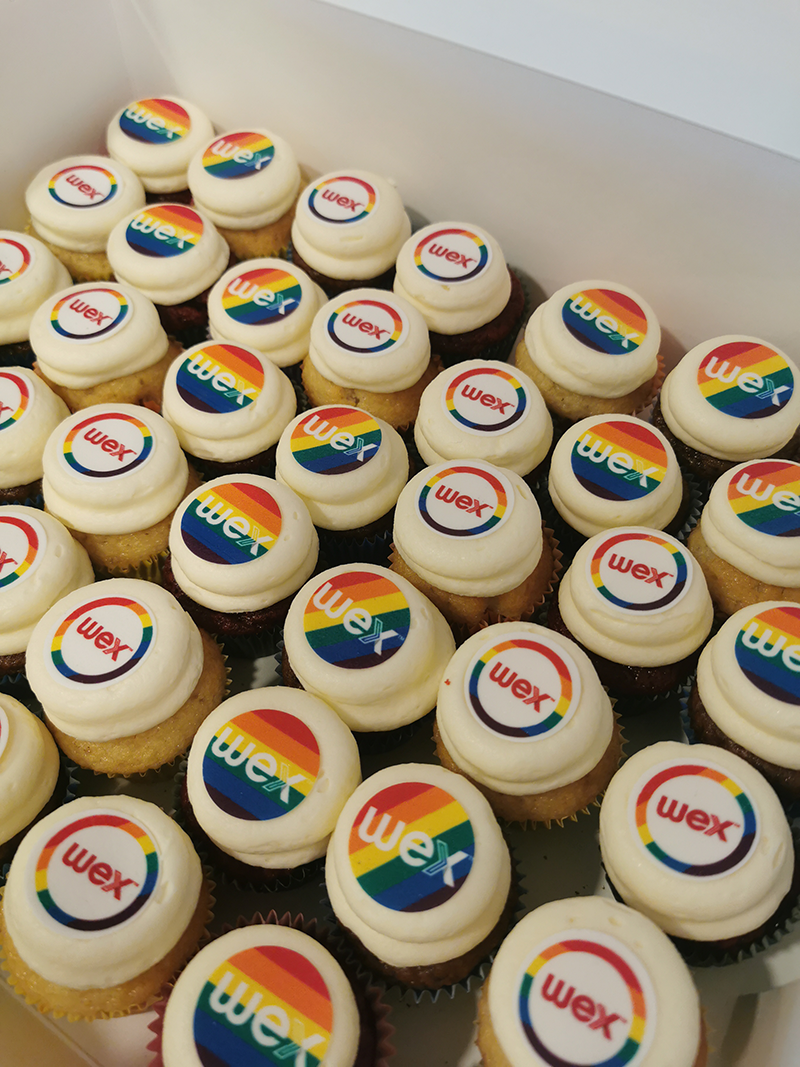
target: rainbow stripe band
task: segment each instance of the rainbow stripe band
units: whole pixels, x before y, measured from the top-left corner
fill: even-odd
[[[576,292],[566,300],[562,307],[562,320],[570,335],[587,347],[597,352],[614,355],[632,354],[645,339],[647,332],[647,319],[644,311],[635,300],[615,290],[605,289],[591,289]]]
[[[279,323],[299,308],[302,300],[302,287],[296,276],[286,270],[275,268],[258,268],[244,271],[228,282],[221,298],[222,310],[238,324],[257,326]]]
[[[373,417],[360,409],[348,407],[328,407],[315,410],[301,420],[292,431],[289,444],[292,456],[303,469],[319,475],[341,475],[361,468],[378,454],[382,443],[382,431]],[[350,435],[353,443],[347,444],[343,435]]]
[[[733,418],[756,419],[765,418],[783,409],[792,397],[794,388],[794,375],[788,363],[781,355],[765,345],[749,341],[734,341],[715,348],[702,359],[697,372],[697,383],[701,394],[709,404],[722,413]]]
[[[282,527],[282,514],[277,502],[265,489],[247,482],[231,481],[211,487],[201,487],[190,500],[180,521],[180,530],[184,543],[192,553],[209,562],[224,565],[236,565],[251,562],[266,554],[276,543]],[[247,526],[246,534],[238,528],[240,523]]]
[[[730,480],[727,490],[727,500],[734,514],[749,527],[766,535],[780,537],[800,537],[800,464],[781,460],[763,460],[753,462],[744,467]]]
[[[185,358],[178,369],[175,380],[177,391],[182,400],[196,410],[211,414],[231,414],[245,409],[259,397],[264,383],[263,367],[259,358],[247,350],[229,343],[210,343]],[[222,381],[223,389],[216,388],[222,374],[228,379]],[[228,384],[231,377],[235,380],[233,385]]]
[[[223,180],[240,179],[264,170],[273,160],[276,148],[270,138],[262,134],[250,131],[239,131],[222,136],[206,149],[202,158],[202,166],[209,175]]]
[[[158,98],[151,98],[133,102],[120,114],[119,125],[121,131],[134,140],[148,144],[157,145],[173,143],[187,136],[191,128],[190,117],[184,108],[176,102]]]
[[[130,249],[144,256],[155,258],[170,258],[190,252],[202,238],[204,230],[202,218],[192,208],[179,204],[167,204],[146,207],[133,218],[126,228],[125,239]]]
[[[736,637],[734,648],[737,661],[744,675],[760,690],[772,698],[794,706],[800,705],[800,646],[800,608],[787,604],[758,613],[742,627]]]
[[[666,450],[656,434],[643,423],[616,421],[597,423],[591,430],[587,429],[574,444],[571,453],[571,465],[574,475],[581,486],[594,496],[613,501],[624,501],[640,499],[658,488],[665,476],[668,459]]]

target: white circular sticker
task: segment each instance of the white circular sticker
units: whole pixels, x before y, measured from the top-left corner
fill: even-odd
[[[109,168],[97,165],[86,164],[73,166],[60,171],[50,179],[48,187],[50,195],[62,205],[79,209],[99,206],[113,198],[118,190],[118,178]]]
[[[28,516],[23,517],[0,509],[0,591],[23,581],[34,573],[46,552],[47,538],[45,530],[40,521]]]
[[[458,464],[434,467],[430,476],[417,493],[417,506],[420,517],[429,526],[444,536],[456,538],[485,536],[507,521],[513,508],[514,494],[510,481],[500,472],[476,464]]]
[[[0,237],[0,285],[14,281],[30,268],[35,259],[35,251],[33,246],[7,237]]]
[[[388,297],[384,299],[363,299],[347,302],[336,308],[329,316],[327,326],[328,335],[338,347],[358,356],[382,356],[391,349],[396,350],[407,337],[409,328],[405,314]]]
[[[0,431],[13,428],[23,419],[29,409],[34,395],[29,380],[20,373],[8,371],[0,371]]]
[[[442,403],[445,414],[461,430],[474,435],[497,436],[507,433],[521,422],[530,409],[530,398],[527,387],[509,371],[499,368],[487,367],[452,373],[452,379],[442,394]]]
[[[45,663],[50,674],[60,685],[79,690],[85,686],[108,687],[140,667],[151,651],[156,633],[155,619],[147,607],[139,601],[123,596],[106,596],[89,599],[61,618],[52,629]]]
[[[319,182],[313,187],[305,198],[304,203],[306,212],[319,221],[336,225],[351,224],[365,220],[378,205],[379,201],[378,191],[369,181],[349,175],[338,175]]]
[[[121,290],[106,286],[70,292],[57,300],[51,311],[49,325],[53,332],[61,339],[73,342],[90,343],[103,340],[116,333],[132,320],[133,307]]]
[[[122,412],[106,412],[85,418],[73,426],[65,436],[59,457],[65,468],[71,473],[90,478],[116,477],[129,474],[147,461],[153,453],[153,435],[146,423],[134,415]]]
[[[444,228],[427,234],[418,243],[414,251],[415,265],[420,272],[433,280],[450,284],[472,280],[486,270],[491,262],[492,250],[484,236],[475,231],[459,228]]]
[[[691,556],[679,542],[665,534],[627,531],[611,534],[600,542],[585,564],[589,584],[604,601],[623,611],[649,615],[664,611],[676,604],[686,595],[692,582],[693,568]]]

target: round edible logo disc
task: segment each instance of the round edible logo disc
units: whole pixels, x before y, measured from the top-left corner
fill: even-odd
[[[666,450],[656,433],[643,423],[613,420],[599,423],[585,430],[573,446],[571,454],[572,471],[581,486],[593,495],[603,499],[618,501],[639,500],[656,490],[665,477],[668,458]]]
[[[750,341],[736,341],[724,344],[714,349],[703,358],[697,371],[697,383],[701,394],[712,407],[733,418],[752,419],[765,418],[783,409],[793,395],[794,377],[789,364],[780,354],[765,345]]]
[[[0,371],[0,431],[12,428],[19,423],[29,409],[32,396],[32,390],[29,382],[21,374],[9,371]]]
[[[150,205],[138,213],[127,226],[124,238],[131,250],[144,256],[155,258],[170,258],[187,253],[197,245],[203,235],[204,229],[203,221],[198,213],[189,207],[179,204]]]
[[[34,256],[33,249],[19,241],[6,237],[0,237],[0,285],[15,281],[30,267]]]
[[[47,539],[45,529],[37,519],[5,513],[5,509],[0,509],[0,590],[23,581],[34,573],[46,551]]]
[[[244,410],[259,397],[264,383],[263,367],[258,357],[245,349],[232,344],[211,343],[191,352],[181,363],[176,376],[176,387],[179,395],[184,402],[196,410],[212,414],[228,415]]]
[[[735,657],[745,676],[762,692],[773,698],[795,706],[800,705],[800,608],[788,604],[759,612],[743,625],[735,639]]]
[[[120,115],[119,126],[123,133],[135,141],[151,145],[160,145],[173,143],[182,140],[191,130],[191,121],[187,112],[178,102],[157,98],[150,98],[133,102]]]
[[[190,500],[179,523],[181,536],[188,549],[200,558],[216,564],[235,565],[251,562],[268,553],[276,544],[282,527],[282,517],[279,505],[269,492],[257,485],[233,480],[210,487],[201,487]]]
[[[341,305],[332,312],[328,320],[327,330],[330,337],[337,346],[354,355],[367,357],[383,355],[391,349],[396,350],[408,336],[408,323],[402,311],[388,299],[382,300],[356,300]]]
[[[222,179],[239,179],[262,172],[272,162],[276,149],[270,138],[262,134],[250,131],[239,131],[222,136],[206,149],[202,158],[202,166],[209,175]]]
[[[507,433],[522,421],[530,408],[530,399],[526,386],[510,372],[497,368],[474,368],[455,375],[442,395],[442,402],[445,414],[463,431],[477,435],[499,435]]]
[[[61,619],[53,629],[46,664],[50,675],[63,686],[74,689],[86,686],[107,687],[139,668],[150,652],[155,638],[155,621],[148,608],[138,601],[122,596],[107,596],[87,600]]]
[[[134,310],[123,292],[114,288],[98,287],[69,293],[57,301],[51,310],[49,324],[54,333],[61,339],[85,344],[107,339],[131,321]]]
[[[727,500],[734,514],[751,529],[767,535],[781,537],[800,537],[800,464],[782,460],[761,460],[755,461],[740,469],[729,482],[727,489]]]
[[[57,173],[50,179],[48,188],[51,197],[63,206],[80,209],[86,209],[102,205],[114,197],[118,188],[118,177],[109,169],[96,165],[87,164],[69,167]]]
[[[491,471],[476,464],[459,464],[436,470],[418,491],[417,508],[422,521],[443,536],[457,538],[485,536],[507,521],[513,509],[514,496],[511,484],[500,471]]]
[[[299,308],[302,298],[302,288],[296,276],[287,270],[269,267],[245,270],[235,276],[227,283],[221,299],[223,310],[235,323],[254,326],[278,324]]]
[[[427,277],[442,284],[451,284],[469,281],[477,277],[487,269],[492,259],[492,250],[487,240],[477,232],[466,229],[450,228],[436,231],[425,236],[417,245],[414,252],[415,267]]]
[[[346,225],[363,221],[375,210],[379,203],[379,192],[369,181],[349,175],[337,175],[317,183],[305,198],[305,209],[311,216],[319,221],[336,225]]]
[[[567,330],[574,338],[589,348],[602,353],[613,355],[633,354],[647,335],[647,315],[636,301],[622,293],[611,289],[587,289],[571,294],[562,307],[562,319]]]
[[[337,475],[360,469],[378,454],[382,441],[382,431],[374,418],[360,409],[348,407],[328,407],[315,410],[301,420],[292,431],[290,438],[290,449],[292,456],[301,467],[309,472],[324,475]]]
[[[82,419],[65,435],[60,457],[65,467],[70,473],[89,478],[104,478],[117,477],[129,474],[146,462],[153,452],[153,436],[147,424],[135,416],[124,412],[105,412]]]
[[[589,583],[604,600],[625,612],[630,611],[640,614],[652,614],[663,611],[679,602],[685,595],[690,587],[693,575],[693,567],[691,557],[678,542],[666,535],[653,533],[625,532],[608,536],[600,542],[586,564]]]

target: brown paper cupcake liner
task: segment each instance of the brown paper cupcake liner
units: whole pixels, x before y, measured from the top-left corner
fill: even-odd
[[[633,414],[648,420],[650,408],[660,393],[663,382],[666,376],[666,370],[664,358],[660,351],[657,357],[658,364],[656,373],[652,381],[652,385],[646,400],[640,407],[635,410]]]

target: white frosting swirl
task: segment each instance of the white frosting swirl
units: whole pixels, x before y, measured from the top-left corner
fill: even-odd
[[[709,633],[713,620],[713,606],[702,571],[684,545],[668,535],[645,527],[621,527],[592,536],[579,549],[559,585],[558,602],[562,618],[575,639],[591,651],[615,662],[632,666],[655,667],[678,662],[699,648]],[[603,595],[596,581],[614,583],[613,594]],[[678,578],[679,568],[685,571],[685,578]],[[639,573],[630,575],[635,567]]]
[[[27,207],[38,235],[57,247],[85,253],[104,252],[111,231],[121,218],[143,206],[145,202],[144,189],[139,179],[130,168],[106,156],[71,156],[43,167],[27,188],[25,196]]]
[[[440,963],[463,955],[487,937],[497,923],[507,901],[511,874],[509,853],[498,824],[485,797],[466,778],[438,766],[426,764],[403,764],[384,768],[363,782],[346,803],[329,844],[326,868],[326,886],[337,920],[358,938],[367,950],[392,967],[422,966]],[[474,858],[465,879],[455,893],[439,905],[416,911],[399,911],[378,902],[359,884],[350,862],[350,837],[353,824],[362,808],[381,791],[393,786],[417,782],[445,791],[464,809],[474,836]],[[397,818],[389,814],[381,829],[382,845],[390,835],[396,837]],[[424,861],[421,856],[409,851],[407,862],[418,868]]]
[[[37,310],[31,322],[31,344],[39,366],[48,379],[65,388],[87,389],[107,381],[143,370],[160,361],[166,354],[169,342],[153,303],[136,289],[112,283],[84,283],[67,289],[44,301]]]
[[[82,797],[42,819],[26,836],[12,861],[3,901],[5,923],[17,952],[28,967],[47,981],[78,990],[108,988],[129,981],[151,968],[179,942],[197,907],[203,878],[200,860],[185,832],[155,804],[121,794],[98,797]],[[146,902],[127,922],[115,923],[90,934],[69,927],[50,916],[38,898],[34,875],[36,861],[53,833],[85,817],[108,813],[130,820],[145,831],[158,859],[158,875],[154,889]],[[103,884],[113,885],[109,871],[107,882],[90,883],[84,875],[88,896],[80,907],[87,911],[96,898],[101,912],[108,909],[109,894],[103,891]],[[115,834],[125,834],[108,828],[105,842],[109,851],[96,866],[99,871],[114,865],[104,861],[117,859]],[[116,891],[126,899],[132,894],[130,886]],[[74,842],[80,843],[80,829],[73,833]],[[132,848],[120,850],[126,855]]]
[[[493,320],[505,307],[511,295],[511,280],[503,253],[497,241],[484,230],[473,225],[457,222],[440,222],[424,227],[408,238],[398,254],[394,291],[418,309],[430,330],[442,334],[453,335],[473,330]],[[442,256],[441,262],[446,264],[448,255],[452,257],[453,273],[439,274],[435,257]],[[425,268],[424,250],[436,247],[429,269]],[[478,265],[483,254],[486,258],[483,267]]]
[[[0,230],[0,345],[21,342],[28,338],[31,319],[36,309],[48,296],[71,285],[71,278],[66,268],[43,243],[28,235],[9,230]]]
[[[225,476],[207,482],[184,500],[172,519],[169,541],[173,574],[180,588],[196,602],[213,610],[227,612],[255,611],[275,604],[296,591],[313,572],[318,556],[318,536],[304,503],[292,490],[266,477],[242,474]],[[198,532],[203,538],[202,548],[197,538]]]
[[[0,509],[0,554],[5,557],[0,565],[0,577],[7,580],[13,572],[19,576],[0,587],[0,655],[10,655],[24,652],[35,624],[47,610],[65,595],[94,581],[94,572],[86,551],[59,521],[41,510],[9,504]],[[29,552],[34,553],[26,570],[21,568]]]
[[[448,665],[440,683],[437,708],[437,723],[443,743],[457,765],[474,780],[496,791],[515,796],[543,793],[578,781],[597,765],[611,742],[614,728],[614,717],[610,700],[586,654],[573,642],[552,631],[531,623],[510,622],[492,625],[475,634],[460,646]],[[506,736],[484,724],[472,708],[465,688],[477,665],[473,661],[513,637],[530,640],[566,653],[570,672],[575,668],[577,677],[571,679],[572,692],[563,727],[524,739]],[[526,693],[537,681],[548,694],[552,688],[542,683],[543,674],[536,678],[533,672],[544,661],[537,662],[536,653],[528,650],[527,659],[517,658],[513,661],[528,668]],[[541,711],[552,711],[553,705],[547,696],[533,713],[520,696],[515,710],[520,722],[542,718]],[[496,703],[503,700],[502,688],[496,683],[489,691]],[[485,709],[490,714],[498,709],[493,703]],[[494,662],[502,665],[502,652]],[[506,666],[505,681],[512,669]]]
[[[44,723],[12,696],[0,692],[0,845],[10,840],[33,820],[47,803],[54,791],[59,771],[59,751]]]
[[[673,434],[691,448],[720,459],[737,462],[769,455],[783,448],[792,437],[800,421],[800,384],[791,360],[780,350],[756,338],[736,335],[725,335],[702,343],[687,353],[665,379],[660,394],[660,405],[665,422]],[[719,393],[731,395],[743,406],[749,401],[763,413],[758,417],[730,414],[731,408],[712,402]],[[776,383],[769,376],[777,371],[782,376]],[[788,401],[783,395],[789,391]]]
[[[186,779],[189,800],[195,817],[209,838],[223,851],[251,866],[276,869],[293,868],[323,855],[343,804],[361,781],[358,747],[352,734],[329,704],[302,690],[273,686],[240,693],[220,704],[202,724],[190,749]],[[218,805],[209,793],[205,769],[207,762],[224,770],[229,758],[232,765],[241,751],[246,753],[247,764],[243,784],[229,772],[238,796],[265,789],[267,781],[279,782],[277,763],[284,762],[291,768],[285,780],[305,797],[293,807],[259,818],[249,806],[247,817],[240,817]],[[248,712],[262,712],[291,716],[296,729],[307,727],[312,733],[320,763],[315,774],[307,762],[299,765],[294,752],[305,743],[300,739],[295,747],[287,746],[281,720],[242,719]],[[219,789],[218,774],[214,774],[215,788]]]
[[[612,398],[623,396],[639,387],[655,375],[660,344],[660,327],[652,308],[633,290],[621,284],[597,280],[575,282],[561,288],[535,310],[525,330],[525,345],[534,364],[555,383],[579,395]],[[565,317],[571,320],[570,306],[575,302],[574,316],[586,325],[585,339],[569,328]],[[595,301],[587,292],[597,294]]]
[[[194,155],[188,168],[188,182],[195,204],[218,226],[233,230],[250,230],[268,225],[278,220],[291,209],[300,188],[301,173],[293,150],[284,139],[262,128],[248,128],[221,134],[208,140]],[[225,165],[235,165],[241,160],[242,171],[227,177]]]
[[[156,304],[173,306],[196,297],[214,284],[228,265],[231,251],[211,220],[195,209],[178,204],[156,204],[146,206],[122,218],[114,227],[109,235],[106,253],[117,280],[136,288]],[[144,241],[147,251],[140,250],[139,241]],[[162,251],[175,247],[180,249],[177,253]]]
[[[407,565],[429,583],[448,592],[469,596],[494,596],[514,589],[535,569],[541,557],[543,542],[540,511],[532,492],[519,475],[479,461],[465,460],[433,465],[416,474],[401,492],[397,502],[393,535],[395,548]],[[471,520],[471,513],[476,513],[475,524],[492,513],[501,520],[488,530],[471,535],[450,534],[434,527],[420,509],[419,501],[427,486],[429,499],[441,493],[441,507],[450,511],[441,517],[453,523],[452,530],[457,530],[461,511]]]
[[[162,415],[173,428],[182,447],[192,455],[204,459],[225,462],[248,458],[273,446],[296,412],[296,397],[290,380],[267,357],[253,349],[204,342],[187,350],[174,360],[167,372],[164,384]]]
[[[329,277],[339,279],[368,280],[383,273],[393,266],[401,247],[411,233],[411,224],[398,192],[391,182],[370,172],[359,170],[331,171],[313,181],[301,192],[292,229],[292,243],[303,260],[315,270]]]
[[[202,672],[204,656],[200,631],[170,593],[153,583],[132,579],[110,579],[66,595],[44,614],[34,628],[25,653],[28,681],[50,720],[61,731],[80,740],[103,742],[141,733],[167,720],[189,699]],[[105,608],[99,601],[115,597],[134,601],[133,607]],[[67,651],[58,632],[74,612],[80,612],[66,627]],[[148,636],[145,622],[137,622],[133,617],[144,618],[141,607],[149,618],[153,632]],[[108,679],[107,672],[123,667],[116,678]],[[130,640],[133,633],[140,644],[137,649]],[[60,655],[66,665],[62,671]]]
[[[159,194],[170,193],[186,189],[188,184],[187,173],[190,161],[199,148],[213,135],[213,125],[203,111],[195,105],[179,97],[166,95],[161,97],[136,100],[117,111],[108,126],[106,137],[109,155],[132,169],[139,177],[146,191]],[[141,126],[146,136],[137,136],[131,131]]]
[[[616,774],[607,789],[600,812],[600,847],[607,874],[625,902],[655,921],[666,933],[701,941],[715,941],[749,933],[773,914],[790,888],[795,860],[790,828],[777,796],[759,772],[735,755],[718,747],[665,741],[650,746],[633,755]],[[715,792],[698,792],[689,779],[697,775],[684,775],[657,789],[658,796],[670,798],[655,819],[666,828],[658,833],[662,843],[682,860],[691,854],[694,864],[712,863],[721,855],[730,866],[713,877],[695,875],[671,868],[646,849],[635,820],[636,795],[659,767],[693,765],[720,769],[745,794],[754,811],[756,833],[745,856],[736,863],[734,833],[742,833],[742,816],[726,817],[721,808],[740,810],[729,789],[711,779],[704,779]],[[687,812],[695,817],[687,822]]]
[[[408,454],[402,438],[389,424],[356,408],[326,406],[306,411],[292,421],[282,433],[276,451],[276,479],[296,492],[306,505],[315,525],[330,530],[350,530],[370,523],[391,511],[408,479]],[[318,471],[303,463],[305,447],[315,440],[326,446],[336,459],[335,449],[345,450],[359,447],[350,426],[356,431],[365,428],[374,435],[374,427],[379,428],[380,440],[376,449],[368,442],[369,451],[362,453],[355,469]],[[293,441],[295,430],[301,435],[299,442]]]
[[[69,416],[69,410],[63,400],[38,376],[27,367],[0,367],[0,416],[0,489],[30,484],[43,476],[42,456],[47,439],[59,424]]]
[[[312,320],[327,299],[325,293],[297,266],[275,258],[257,258],[234,266],[227,270],[213,286],[208,297],[209,332],[213,339],[249,346],[261,352],[277,366],[284,367],[299,363],[308,353]]]
[[[683,480],[673,449],[660,431],[634,416],[614,414],[588,417],[576,423],[565,432],[554,448],[550,467],[549,490],[552,501],[562,518],[573,528],[587,537],[616,526],[641,525],[663,530],[678,513],[683,493]],[[605,485],[616,481],[618,485],[607,494]],[[632,429],[628,431],[621,424],[629,424]]]
[[[292,669],[305,690],[327,701],[351,729],[366,732],[387,731],[418,720],[435,706],[440,679],[455,648],[452,632],[439,610],[404,578],[375,564],[345,564],[323,572],[306,583],[291,603],[284,627],[285,649]],[[374,650],[374,656],[353,666],[350,655],[312,646],[316,630],[332,629],[358,647],[358,639],[376,631],[375,618],[388,610],[380,598],[391,599],[395,611],[408,612],[407,629],[390,635],[391,618],[378,633],[378,643],[361,643],[361,655]],[[352,592],[355,584],[363,584],[364,596]],[[335,625],[340,621],[346,632],[341,633]]]
[[[163,418],[146,408],[124,404],[100,404],[76,412],[59,424],[46,442],[43,459],[43,492],[47,509],[69,527],[88,533],[119,534],[147,529],[170,514],[185,494],[188,476],[188,464],[173,430]]]

